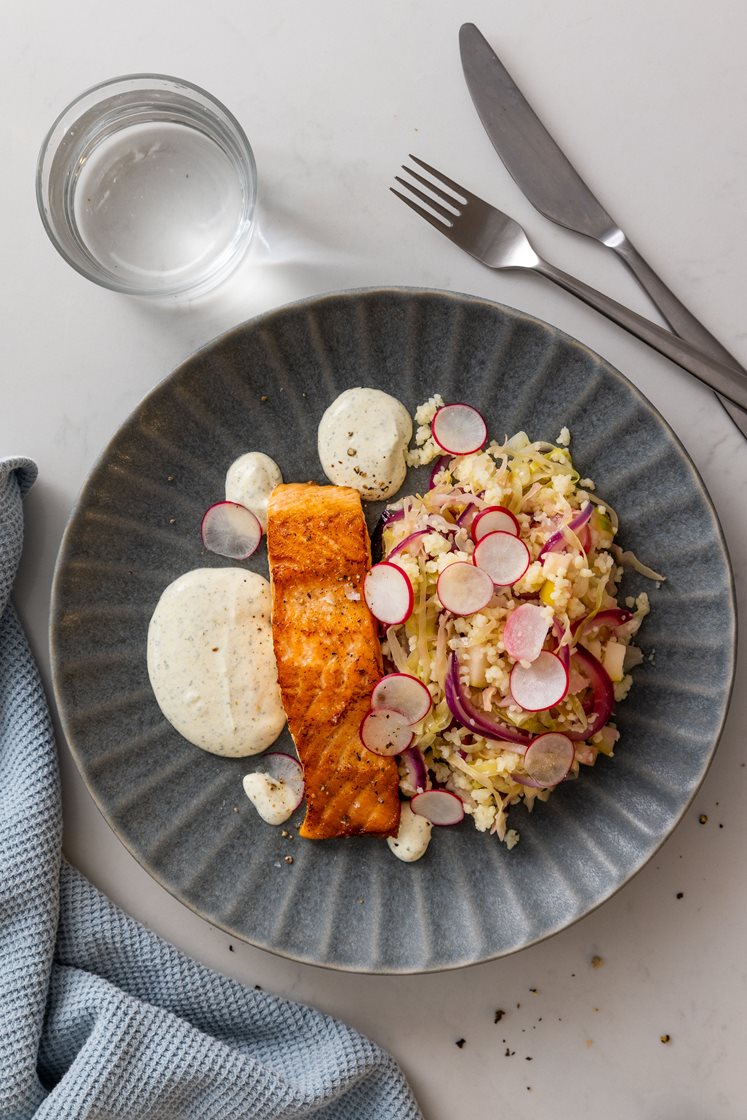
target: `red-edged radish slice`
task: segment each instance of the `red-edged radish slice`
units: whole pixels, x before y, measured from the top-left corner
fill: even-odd
[[[512,512],[505,507],[500,506],[486,507],[476,515],[471,525],[471,534],[475,544],[491,532],[500,531],[506,532],[518,537],[520,533],[519,522]]]
[[[411,810],[418,815],[423,816],[433,824],[441,826],[451,826],[460,823],[464,817],[464,809],[461,800],[454,794],[445,790],[429,790],[415,795],[410,802]]]
[[[550,651],[542,651],[529,667],[525,668],[519,663],[515,664],[510,674],[509,687],[514,702],[526,711],[539,711],[546,710],[561,702],[567,693],[569,684],[569,674],[560,658]]]
[[[364,598],[374,617],[386,625],[396,625],[405,621],[412,611],[414,602],[413,590],[409,578],[402,569],[386,560],[370,568],[364,580]]]
[[[437,581],[437,595],[443,607],[455,615],[466,616],[482,609],[488,604],[493,594],[493,581],[487,573],[468,562],[458,561],[443,569]]]
[[[426,717],[432,706],[431,696],[427,687],[419,680],[411,675],[400,673],[394,673],[386,676],[377,682],[372,692],[371,705],[373,710],[384,708],[401,714],[409,724],[416,724]]]
[[[556,785],[566,777],[574,761],[575,751],[573,742],[563,733],[550,732],[539,736],[528,746],[524,756],[524,768],[529,778],[540,787],[551,787]]]
[[[494,531],[483,537],[475,546],[473,557],[474,565],[488,574],[496,586],[510,586],[520,580],[529,567],[530,555],[527,546],[516,535],[503,531]]]
[[[487,439],[487,427],[481,414],[470,405],[461,403],[445,405],[438,409],[432,421],[431,429],[434,440],[444,451],[451,455],[465,455],[478,451]]]
[[[373,753],[383,756],[393,756],[401,754],[412,743],[413,733],[409,724],[401,713],[389,709],[379,708],[369,712],[361,722],[359,733],[363,745]]]
[[[298,760],[282,752],[272,752],[261,757],[258,761],[257,769],[244,776],[243,781],[244,792],[254,805],[262,819],[271,824],[277,825],[287,820],[302,802],[304,794],[304,780],[302,767]]]
[[[245,506],[229,501],[220,501],[210,506],[203,515],[200,532],[203,545],[210,551],[225,557],[238,560],[248,559],[256,550],[262,538],[262,528],[256,516]]]
[[[532,603],[525,603],[515,609],[509,616],[504,626],[503,641],[507,653],[516,660],[534,662],[541,652],[551,625],[547,609]]]

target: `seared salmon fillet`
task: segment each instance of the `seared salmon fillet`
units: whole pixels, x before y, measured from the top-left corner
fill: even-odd
[[[378,756],[364,748],[359,737],[359,725],[369,709],[372,689],[382,674],[381,652],[374,621],[363,597],[363,580],[370,566],[370,545],[359,494],[353,488],[310,484],[280,484],[271,494],[268,507],[267,540],[272,589],[272,629],[282,701],[304,770],[307,809],[300,835],[314,840],[367,833],[384,836],[396,834],[399,825],[398,768],[395,758]]]

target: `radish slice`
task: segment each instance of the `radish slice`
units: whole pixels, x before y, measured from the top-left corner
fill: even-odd
[[[301,764],[293,757],[281,752],[271,752],[258,760],[258,768],[243,777],[243,787],[247,796],[252,802],[263,820],[270,824],[280,824],[287,820],[302,802],[304,794],[304,779]]]
[[[517,519],[511,511],[501,506],[486,507],[474,517],[471,527],[471,532],[474,542],[477,543],[490,532],[501,531],[509,533],[517,537],[520,535],[520,527]]]
[[[488,573],[468,562],[458,561],[441,571],[437,584],[437,595],[443,607],[455,615],[463,616],[471,614],[484,608],[489,602],[493,594],[493,582]]]
[[[383,561],[370,569],[364,580],[364,598],[374,617],[387,625],[396,625],[405,621],[412,612],[414,601],[413,589],[409,578],[402,569],[387,561]]]
[[[359,733],[361,741],[368,750],[380,756],[393,756],[401,754],[412,743],[413,733],[409,724],[401,713],[383,708],[379,708],[368,713],[361,722]]]
[[[453,455],[465,455],[478,451],[487,439],[487,427],[481,414],[469,404],[447,404],[438,409],[433,419],[431,429],[434,440],[446,453]]]
[[[547,609],[531,603],[525,603],[512,612],[506,621],[503,634],[503,641],[507,653],[515,660],[534,662],[541,652],[551,624]]]
[[[457,796],[447,790],[430,790],[415,795],[410,802],[411,810],[418,815],[423,816],[433,824],[441,826],[450,826],[460,823],[464,817],[464,811],[462,802]]]
[[[518,663],[514,665],[510,675],[509,686],[513,700],[526,711],[540,711],[549,709],[559,703],[567,694],[569,683],[569,674],[560,658],[552,652],[542,651],[534,662],[527,668]]]
[[[503,530],[487,533],[476,545],[473,556],[473,563],[480,569],[487,572],[495,586],[510,586],[520,580],[529,567],[530,557],[528,547],[516,536]]]
[[[551,732],[538,736],[527,749],[524,756],[524,768],[532,783],[542,788],[555,786],[566,777],[574,761],[575,749],[571,740],[562,733]]]
[[[400,713],[410,725],[415,724],[425,718],[432,706],[431,696],[427,687],[415,677],[401,673],[393,673],[382,678],[373,689],[371,704],[373,711],[381,708]]]
[[[248,559],[256,550],[261,540],[262,530],[260,523],[254,513],[242,505],[229,501],[220,501],[210,506],[203,515],[200,532],[203,545],[210,551],[222,556],[238,560]]]

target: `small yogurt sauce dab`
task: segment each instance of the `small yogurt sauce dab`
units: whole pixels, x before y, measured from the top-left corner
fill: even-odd
[[[280,752],[272,752],[260,759],[258,767],[243,778],[243,788],[246,795],[264,821],[272,825],[278,825],[286,822],[303,801],[304,791],[304,780],[303,769],[299,761],[287,754]]]
[[[326,476],[334,485],[347,486],[357,489],[365,500],[378,500],[389,498],[399,490],[406,476],[406,450],[412,436],[412,420],[405,406],[391,395],[376,389],[359,387],[349,389],[340,394],[324,413],[318,427],[318,453]]]
[[[260,817],[268,824],[276,826],[286,822],[297,807],[297,799],[293,793],[287,790],[283,783],[274,779],[268,775],[260,772],[256,772],[246,775],[243,779],[243,788],[246,795],[253,805]]]
[[[387,837],[387,844],[393,854],[399,859],[405,862],[415,862],[423,856],[429,844],[433,827],[430,821],[424,817],[413,812],[408,802],[403,802],[401,806],[400,826],[396,837]]]
[[[198,747],[215,754],[233,757],[252,755],[264,751],[279,735],[285,723],[278,682],[270,619],[271,597],[269,581],[254,572],[238,568],[198,569],[183,574],[165,589],[150,620],[147,645],[147,665],[152,688],[162,713],[182,736]]]
[[[267,505],[270,494],[275,487],[283,482],[282,472],[274,460],[264,453],[255,451],[244,454],[232,463],[227,472],[225,483],[225,499],[241,505],[254,512],[264,532],[267,528]]]

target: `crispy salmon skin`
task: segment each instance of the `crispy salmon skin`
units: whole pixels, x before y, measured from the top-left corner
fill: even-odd
[[[359,494],[353,488],[310,484],[280,484],[271,494],[268,507],[267,540],[272,589],[272,629],[282,701],[304,770],[307,808],[300,835],[314,840],[369,833],[386,837],[397,833],[399,823],[398,768],[395,758],[377,756],[362,746],[358,729],[370,706],[372,688],[382,674],[381,652],[373,619],[363,597],[363,581],[370,564],[370,545]]]

